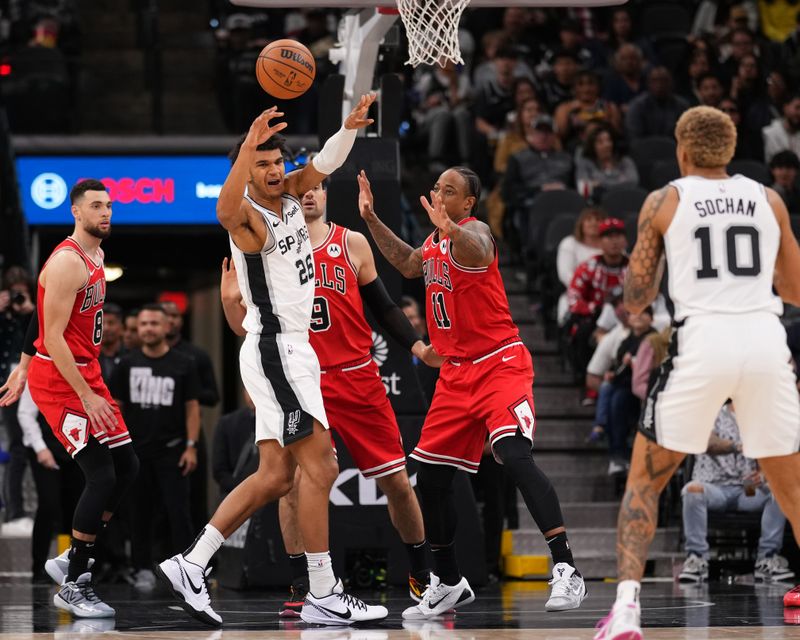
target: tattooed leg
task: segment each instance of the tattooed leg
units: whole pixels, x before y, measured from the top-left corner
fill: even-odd
[[[618,581],[629,580],[640,581],[643,575],[648,550],[654,536],[657,524],[659,496],[686,455],[666,449],[637,432],[635,441],[627,483],[618,518],[617,557],[618,555]]]

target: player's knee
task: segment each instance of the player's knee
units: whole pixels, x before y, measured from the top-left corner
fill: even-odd
[[[134,450],[132,445],[125,445],[114,450],[113,458],[114,462],[114,468],[116,479],[117,486],[130,486],[138,475],[140,467],[140,461]]]
[[[697,482],[689,482],[684,488],[684,492],[687,494],[700,494],[704,493],[704,488],[702,484]]]
[[[386,495],[388,500],[396,500],[406,498],[413,494],[409,479],[405,470],[377,479],[377,484],[381,491]]]
[[[513,474],[523,467],[528,467],[534,464],[531,451],[531,446],[530,441],[523,437],[516,435],[515,436],[502,438],[496,441],[493,447],[493,451],[501,463]]]

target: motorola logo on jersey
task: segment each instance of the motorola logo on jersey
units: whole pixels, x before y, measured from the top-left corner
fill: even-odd
[[[67,184],[61,176],[55,173],[42,173],[32,181],[30,189],[31,197],[36,205],[44,209],[50,210],[58,208],[67,198],[68,192]]]
[[[142,204],[161,203],[173,203],[175,199],[175,182],[173,178],[150,178],[144,177],[135,179],[130,177],[114,178],[105,177],[100,180],[107,188],[112,202],[124,204],[135,202]]]

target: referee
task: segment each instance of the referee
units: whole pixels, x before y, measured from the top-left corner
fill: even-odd
[[[169,526],[168,553],[176,553],[186,548],[194,538],[191,518],[189,474],[197,467],[196,445],[200,427],[200,411],[199,404],[200,384],[196,368],[190,358],[170,348],[166,338],[168,327],[167,317],[159,304],[147,304],[138,313],[138,333],[142,346],[122,358],[113,374],[111,388],[113,396],[120,406],[129,429],[141,466],[134,490],[131,545],[135,584],[138,588],[149,589],[155,587],[155,577],[152,571],[154,534],[153,519],[160,512],[165,513]]]

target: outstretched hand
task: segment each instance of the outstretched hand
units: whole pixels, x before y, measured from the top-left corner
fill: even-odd
[[[270,121],[275,118],[282,117],[285,113],[278,111],[277,107],[273,106],[260,114],[253,122],[244,141],[243,146],[247,146],[253,149],[267,140],[273,135],[285,129],[288,125],[284,122],[280,122],[271,127]]]
[[[376,99],[377,94],[370,93],[362,96],[358,103],[345,120],[344,127],[351,130],[356,129],[360,129],[372,124],[374,120],[366,117],[369,109]]]
[[[9,375],[5,383],[0,388],[0,407],[4,407],[9,406],[18,400],[24,390],[27,380],[27,366],[18,365]]]
[[[374,209],[374,198],[371,189],[370,183],[364,170],[361,170],[357,175],[357,179],[359,187],[359,193],[358,200],[359,212],[361,216],[365,221],[376,217]]]
[[[424,196],[420,196],[420,202],[427,212],[432,224],[438,229],[440,238],[444,238],[448,236],[451,231],[454,224],[447,214],[443,199],[439,193],[432,191],[430,193],[431,198],[430,203]]]

